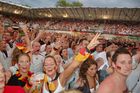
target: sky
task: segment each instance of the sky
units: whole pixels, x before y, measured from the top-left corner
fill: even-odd
[[[75,1],[81,1],[79,2],[83,3],[84,7],[106,7],[111,8],[115,7],[122,8],[127,8],[125,7],[130,8],[140,8],[140,0],[66,0],[70,2]],[[58,0],[0,0],[1,1],[11,2],[14,3],[24,5],[28,5],[34,8],[44,8],[51,7],[55,7],[55,5]]]

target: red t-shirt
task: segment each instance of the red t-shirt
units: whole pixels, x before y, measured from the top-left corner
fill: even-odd
[[[18,86],[5,86],[4,92],[2,93],[25,93],[24,89],[22,87]]]

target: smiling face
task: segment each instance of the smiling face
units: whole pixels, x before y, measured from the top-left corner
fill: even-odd
[[[89,58],[82,63],[84,64],[81,64],[80,69],[79,76],[84,79],[87,77],[92,77],[96,76],[97,66],[97,65],[96,61],[92,58]]]
[[[117,63],[113,63],[113,67],[114,67],[116,72],[121,74],[125,76],[128,76],[130,74],[132,67],[132,59],[130,55],[128,54],[122,54],[118,55],[116,62]]]
[[[6,42],[9,42],[11,40],[11,36],[10,33],[6,32],[7,33],[4,33],[3,37]]]
[[[52,46],[51,45],[47,45],[45,50],[47,54],[48,53],[49,54],[52,50]]]
[[[98,52],[102,52],[103,50],[103,46],[104,45],[100,44],[96,47],[96,51]]]
[[[44,71],[47,75],[48,76],[53,77],[56,73],[57,69],[57,65],[54,58],[50,57],[47,57],[45,60],[44,65]]]
[[[38,53],[40,50],[40,43],[38,42],[34,42],[32,46],[33,50],[33,52],[34,52]]]
[[[5,80],[4,71],[2,64],[0,64],[0,89],[4,88],[5,84]]]
[[[20,55],[18,59],[18,63],[19,71],[23,73],[27,73],[29,71],[30,67],[30,59],[28,55],[24,54],[22,55]]]
[[[65,47],[65,49],[63,49],[61,55],[65,58],[69,57],[68,56],[68,51]]]
[[[92,77],[94,77],[96,75],[97,67],[95,64],[92,64],[88,69],[86,73],[86,75],[88,75]]]

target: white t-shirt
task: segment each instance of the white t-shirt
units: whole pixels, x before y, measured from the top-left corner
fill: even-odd
[[[33,54],[32,56],[32,60],[30,68],[30,71],[35,73],[39,73],[43,72],[43,67],[44,57],[41,55],[40,54],[36,55]]]
[[[7,57],[6,57],[4,53],[0,51],[0,62],[3,66],[5,70],[8,70],[11,65],[11,58]]]

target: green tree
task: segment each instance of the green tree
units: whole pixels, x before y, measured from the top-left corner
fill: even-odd
[[[58,2],[57,0],[56,7],[82,7],[83,5],[81,2],[77,1],[71,3],[65,0],[59,0]]]
[[[58,2],[57,0],[56,6],[59,7],[67,7],[71,6],[71,4],[65,0],[59,0]]]
[[[76,2],[72,2],[72,6],[75,7],[82,7],[83,5],[81,2],[77,1],[78,2],[74,1]]]

